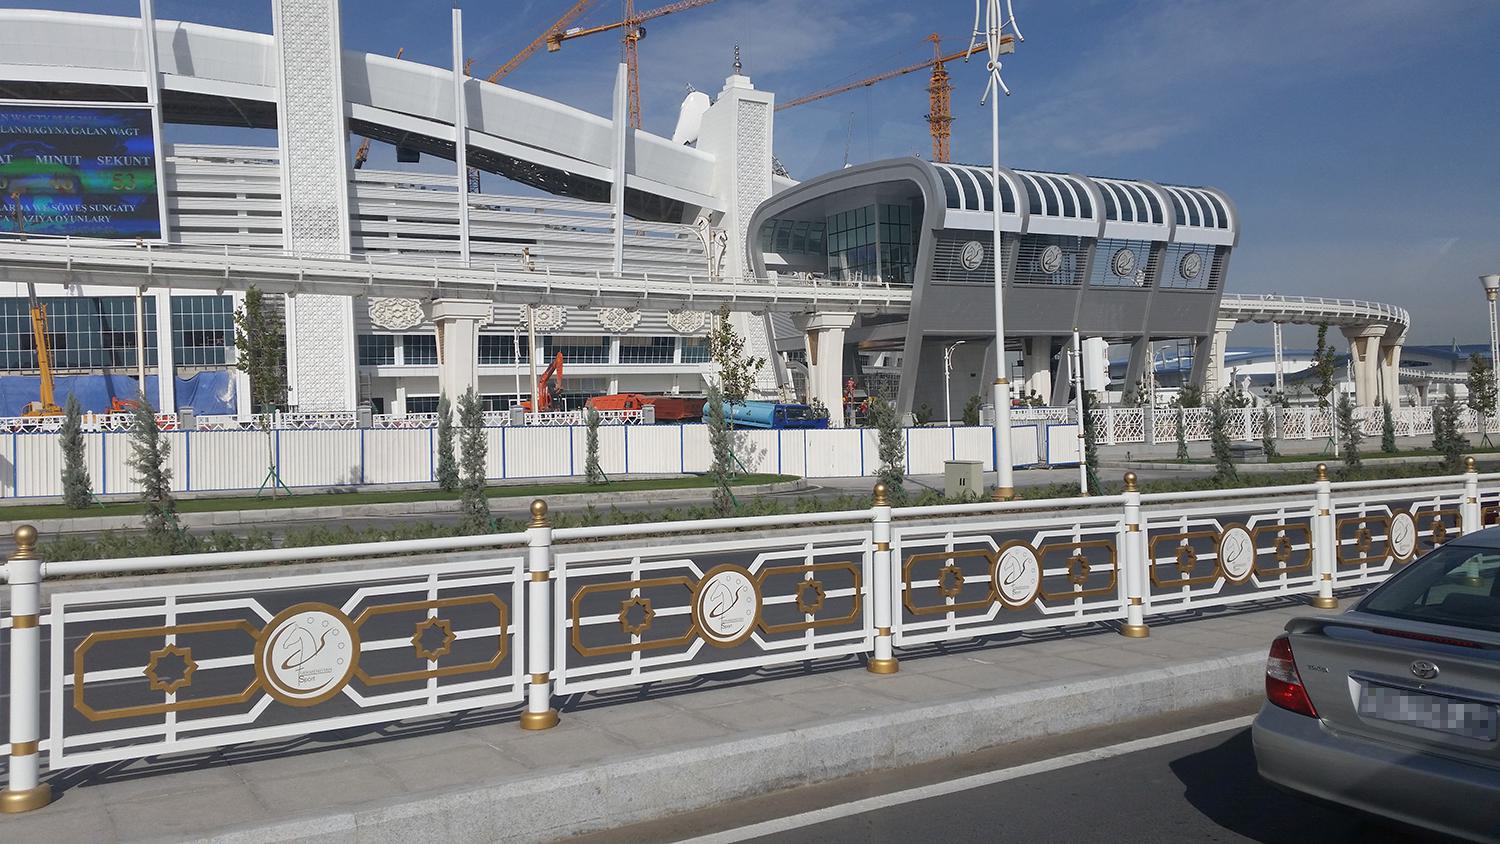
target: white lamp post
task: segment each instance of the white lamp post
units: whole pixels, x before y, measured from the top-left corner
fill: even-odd
[[[951,381],[952,356],[958,346],[962,345],[968,341],[961,340],[953,343],[946,347],[944,351],[944,365],[945,379],[944,383],[945,403],[945,411],[947,419],[947,426],[952,427],[952,414],[950,385]]]
[[[1489,305],[1489,320],[1491,355],[1490,362],[1492,370],[1492,375],[1495,379],[1497,392],[1500,393],[1500,321],[1497,321],[1497,293],[1500,293],[1500,274],[1487,274],[1480,277]]]
[[[1004,15],[1001,8],[1001,0],[976,0],[976,15],[971,49],[983,37],[988,55],[987,68],[990,77],[982,101],[988,98],[991,110],[994,297],[996,373],[993,392],[996,484],[994,495],[995,500],[1007,500],[1014,497],[1012,446],[1010,440],[1011,401],[1006,357],[1004,321],[1002,233],[1001,227],[1002,200],[999,149],[998,99],[1001,93],[1010,94],[1001,77],[1000,55],[1014,52],[1014,41],[1024,40],[1017,26],[1010,0],[1004,0]],[[1015,32],[1014,37],[1003,33],[1008,28]],[[984,29],[979,26],[981,13],[984,17]]]

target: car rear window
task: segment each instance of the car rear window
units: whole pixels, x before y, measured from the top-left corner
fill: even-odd
[[[1489,631],[1500,631],[1500,595],[1497,591],[1497,579],[1500,575],[1500,551],[1459,546],[1449,546],[1433,552],[1373,592],[1359,606],[1360,612]]]

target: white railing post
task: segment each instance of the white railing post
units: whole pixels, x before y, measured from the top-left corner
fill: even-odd
[[[520,717],[520,726],[526,730],[543,730],[556,726],[559,721],[558,712],[551,707],[550,651],[552,639],[551,622],[552,532],[546,502],[537,498],[530,506],[531,520],[527,527],[528,563],[529,578],[525,614],[527,655],[526,670],[529,675],[526,710]]]
[[[893,654],[892,621],[894,599],[891,593],[893,580],[891,537],[891,509],[886,485],[881,481],[874,486],[872,508],[873,512],[872,527],[873,554],[872,563],[872,598],[875,630],[874,655],[868,661],[868,671],[877,674],[892,674],[898,672],[899,664]]]
[[[10,631],[9,726],[10,753],[8,782],[0,795],[0,813],[13,814],[42,808],[51,802],[51,786],[39,782],[41,643],[40,616],[41,559],[35,548],[37,533],[34,527],[23,524],[14,531],[16,549],[6,566],[12,626]]]
[[[1314,529],[1313,533],[1314,557],[1318,574],[1318,593],[1311,601],[1312,606],[1322,609],[1337,609],[1338,602],[1333,593],[1335,571],[1337,562],[1336,535],[1332,509],[1331,484],[1328,477],[1326,464],[1320,462],[1317,467],[1316,511],[1313,516]]]
[[[1112,446],[1117,445],[1116,415],[1114,406],[1110,405],[1105,408],[1106,416],[1106,444]]]
[[[1467,456],[1465,463],[1464,483],[1465,489],[1463,503],[1460,509],[1461,527],[1462,535],[1467,536],[1484,528],[1479,500],[1478,476],[1475,458]]]
[[[1144,638],[1149,636],[1149,629],[1144,622],[1144,591],[1147,578],[1145,552],[1145,534],[1141,510],[1141,497],[1137,486],[1135,473],[1127,472],[1124,476],[1124,527],[1121,537],[1127,598],[1127,611],[1126,620],[1120,631],[1123,636],[1134,638]]]

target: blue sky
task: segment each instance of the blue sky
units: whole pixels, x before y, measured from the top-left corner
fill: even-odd
[[[1005,78],[1015,94],[1002,102],[1002,158],[1007,165],[1217,186],[1233,197],[1243,221],[1241,241],[1230,269],[1230,290],[1376,299],[1405,306],[1414,313],[1413,342],[1482,341],[1488,330],[1477,275],[1500,270],[1500,58],[1500,4],[1491,0],[1139,0],[1014,0],[1026,42],[1005,61]],[[945,50],[964,47],[973,16],[972,0],[720,0],[652,22],[640,48],[646,129],[669,135],[686,85],[716,93],[740,44],[746,74],[783,99],[921,60],[930,54],[929,32],[942,34]],[[918,73],[777,114],[776,152],[795,177],[804,178],[842,166],[847,145],[850,162],[928,153],[926,73]],[[449,63],[449,2],[343,0],[344,45],[444,66]],[[607,114],[619,39],[602,35],[570,42],[558,53],[539,52],[506,80],[514,87]],[[546,28],[572,0],[500,0],[465,4],[465,49],[485,76]],[[979,63],[949,65],[954,78],[953,158],[984,163],[989,155],[988,112],[979,105],[984,69]],[[157,0],[158,17],[269,31],[270,1],[196,2]],[[134,15],[136,0],[32,1],[6,5]],[[582,24],[616,20],[620,0],[600,0]],[[1268,342],[1249,328],[1236,333],[1236,344]],[[1312,337],[1290,332],[1288,344],[1310,345]]]

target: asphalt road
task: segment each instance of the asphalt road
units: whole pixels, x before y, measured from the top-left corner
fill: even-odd
[[[1257,774],[1246,720],[1259,701],[1250,700],[1168,718],[1159,718],[1018,744],[952,760],[780,792],[676,818],[571,839],[576,844],[671,841],[686,844],[835,844],[910,844],[914,842],[1111,842],[1115,844],[1177,842],[1291,842],[1412,844],[1442,840],[1307,802],[1265,784]]]

